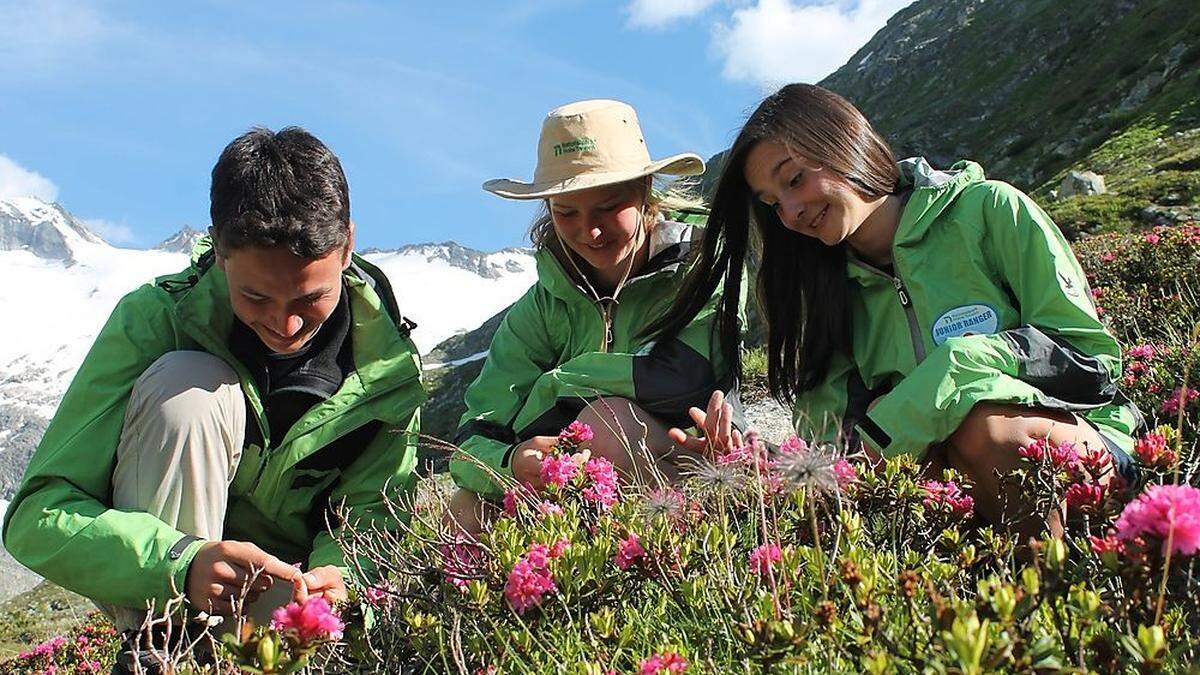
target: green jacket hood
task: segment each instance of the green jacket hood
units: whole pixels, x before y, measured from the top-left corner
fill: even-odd
[[[902,246],[916,242],[923,238],[931,224],[937,220],[966,189],[973,185],[983,183],[986,179],[983,168],[975,162],[964,160],[956,162],[949,170],[934,169],[922,156],[901,160],[898,164],[900,175],[898,189],[912,191],[905,206],[897,231],[895,245]]]

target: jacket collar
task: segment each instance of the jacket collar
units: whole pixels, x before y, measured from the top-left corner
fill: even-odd
[[[352,323],[350,329],[356,373],[363,390],[381,385],[390,386],[393,379],[419,375],[415,348],[407,335],[413,324],[391,310],[376,288],[389,289],[385,276],[377,280],[372,274],[378,270],[355,254],[343,277],[349,297]],[[215,263],[211,242],[206,236],[193,250],[191,267],[182,273],[158,279],[158,285],[171,294],[182,329],[206,349],[231,361],[235,361],[228,349],[228,339],[234,320],[226,277]]]
[[[651,232],[649,260],[641,270],[627,281],[627,287],[663,272],[673,272],[686,264],[696,231],[692,224],[666,220],[659,220]],[[538,283],[555,296],[567,300],[589,299],[589,295],[568,273],[556,254],[548,247],[541,247],[535,255],[538,278]]]

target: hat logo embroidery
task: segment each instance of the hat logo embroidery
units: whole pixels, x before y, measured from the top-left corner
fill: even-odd
[[[582,137],[568,142],[557,144],[552,148],[556,157],[569,153],[584,152],[596,149],[596,140],[586,137]]]

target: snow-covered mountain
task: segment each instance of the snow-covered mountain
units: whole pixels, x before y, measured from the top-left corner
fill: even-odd
[[[149,251],[113,247],[89,230],[61,206],[30,198],[0,200],[0,304],[8,320],[0,335],[0,498],[10,498],[27,462],[59,400],[114,305],[126,293],[155,277],[184,268],[189,258],[185,252],[201,233],[188,228]],[[531,251],[517,248],[487,254],[449,242],[408,246],[393,251],[368,250],[363,256],[383,269],[391,281],[402,313],[419,324],[412,337],[423,354],[445,339],[475,328],[512,302],[534,282],[536,274]]]

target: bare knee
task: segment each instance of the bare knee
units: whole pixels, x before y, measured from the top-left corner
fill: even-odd
[[[447,503],[446,510],[443,516],[443,524],[472,537],[481,533],[494,515],[495,507],[481,498],[477,493],[461,488],[453,493]]]
[[[970,467],[985,463],[992,464],[1002,457],[1008,457],[1036,440],[1049,437],[1056,428],[1073,426],[1075,420],[1067,413],[1028,407],[984,402],[975,405],[957,429],[948,439],[948,456],[953,463]]]

